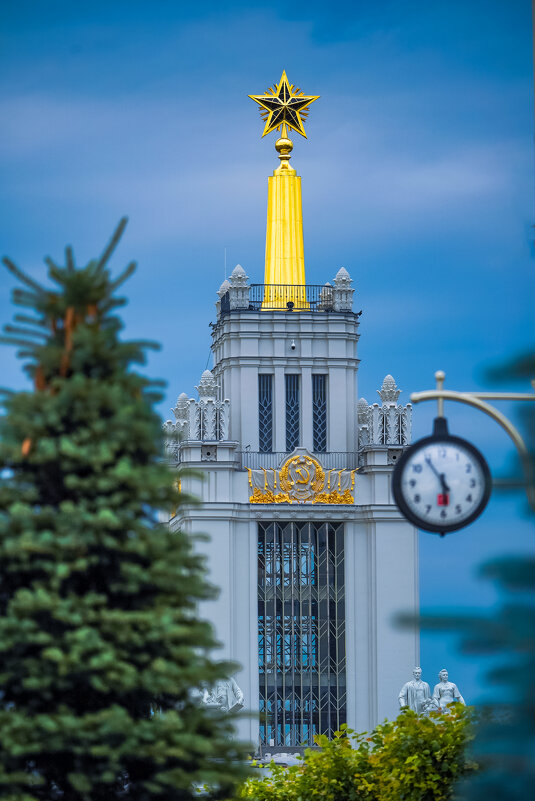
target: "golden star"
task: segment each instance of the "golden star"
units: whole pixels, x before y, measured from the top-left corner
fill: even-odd
[[[294,90],[294,86],[289,84],[285,71],[283,71],[279,84],[267,90],[266,95],[249,95],[260,107],[260,112],[265,124],[262,136],[285,125],[299,133],[306,138],[303,121],[308,115],[308,106],[320,96],[305,96],[298,88]]]

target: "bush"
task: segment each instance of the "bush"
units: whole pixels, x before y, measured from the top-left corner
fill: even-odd
[[[273,763],[270,776],[263,779],[249,779],[242,789],[239,797],[259,801],[361,801],[445,801],[452,797],[456,781],[476,768],[466,755],[466,746],[472,738],[471,713],[465,706],[455,705],[447,714],[435,712],[428,717],[420,717],[410,710],[403,710],[396,720],[379,725],[370,735],[356,733],[344,725],[331,742],[324,736],[316,737],[316,743],[321,749],[307,749],[302,764],[286,769]]]

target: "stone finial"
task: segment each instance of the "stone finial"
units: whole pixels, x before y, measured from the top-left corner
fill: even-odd
[[[238,264],[232,272],[228,286],[228,307],[227,311],[249,308],[249,289],[248,278],[242,266]]]
[[[200,400],[216,399],[217,385],[211,370],[205,370],[202,375],[199,385],[194,388],[198,390]]]
[[[333,288],[331,284],[327,281],[320,291],[319,305],[318,309],[327,311],[332,309],[333,305]]]
[[[333,297],[333,305],[334,311],[351,311],[353,299],[354,291],[351,287],[352,281],[347,270],[341,267],[334,278],[334,286],[332,291]]]
[[[242,266],[239,264],[233,269],[230,280],[232,287],[244,287],[248,286],[248,277],[245,272]]]
[[[230,286],[228,279],[225,279],[221,285],[219,289],[217,294],[221,297],[229,290]]]
[[[172,411],[177,421],[182,421],[187,419],[189,412],[189,400],[187,394],[183,392],[178,396],[176,404]]]
[[[352,280],[347,270],[342,266],[337,273],[334,279],[334,286],[338,289],[349,289],[352,282]]]
[[[369,429],[370,419],[370,408],[365,398],[361,397],[358,402],[357,407],[358,439],[359,450],[369,444],[370,440],[370,433]]]
[[[401,394],[401,390],[397,388],[396,382],[392,376],[389,374],[385,376],[381,389],[377,391],[384,405],[385,404],[396,404],[400,394]]]
[[[167,458],[171,460],[176,459],[178,452],[179,432],[177,429],[177,424],[172,422],[171,420],[168,420],[163,423],[162,428],[164,440],[164,447]]]

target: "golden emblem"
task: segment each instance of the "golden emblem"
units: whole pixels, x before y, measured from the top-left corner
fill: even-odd
[[[252,494],[249,499],[251,503],[272,504],[291,503],[354,504],[353,494],[355,470],[324,470],[319,461],[302,448],[302,453],[295,453],[284,462],[279,470],[261,468],[257,470],[248,469],[249,484],[252,489]]]
[[[287,460],[282,466],[279,472],[279,484],[281,489],[287,493],[291,492],[293,497],[299,502],[305,502],[310,500],[324,487],[324,472],[321,466],[317,460],[307,455],[296,455]]]

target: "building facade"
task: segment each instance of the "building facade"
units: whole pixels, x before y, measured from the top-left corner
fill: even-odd
[[[212,621],[222,646],[220,656],[241,665],[234,677],[243,691],[246,711],[256,713],[242,720],[240,734],[271,753],[311,745],[315,734],[332,735],[343,722],[362,732],[397,712],[399,687],[419,661],[419,634],[395,627],[396,613],[418,611],[418,571],[417,532],[398,513],[390,488],[391,469],[411,437],[411,406],[399,404],[399,391],[391,375],[385,378],[376,404],[357,399],[359,315],[354,312],[352,279],[342,267],[331,282],[321,286],[305,284],[302,240],[300,179],[289,165],[291,143],[284,134],[276,143],[281,163],[269,180],[265,283],[253,284],[239,264],[220,288],[212,328],[213,369],[202,374],[196,399],[182,393],[173,411],[175,420],[165,425],[170,466],[200,468],[202,476],[181,477],[182,489],[201,498],[202,504],[183,508],[170,521],[170,527],[208,533],[210,539],[197,545],[206,554],[211,582],[221,589],[217,601],[208,603],[201,612]]]

